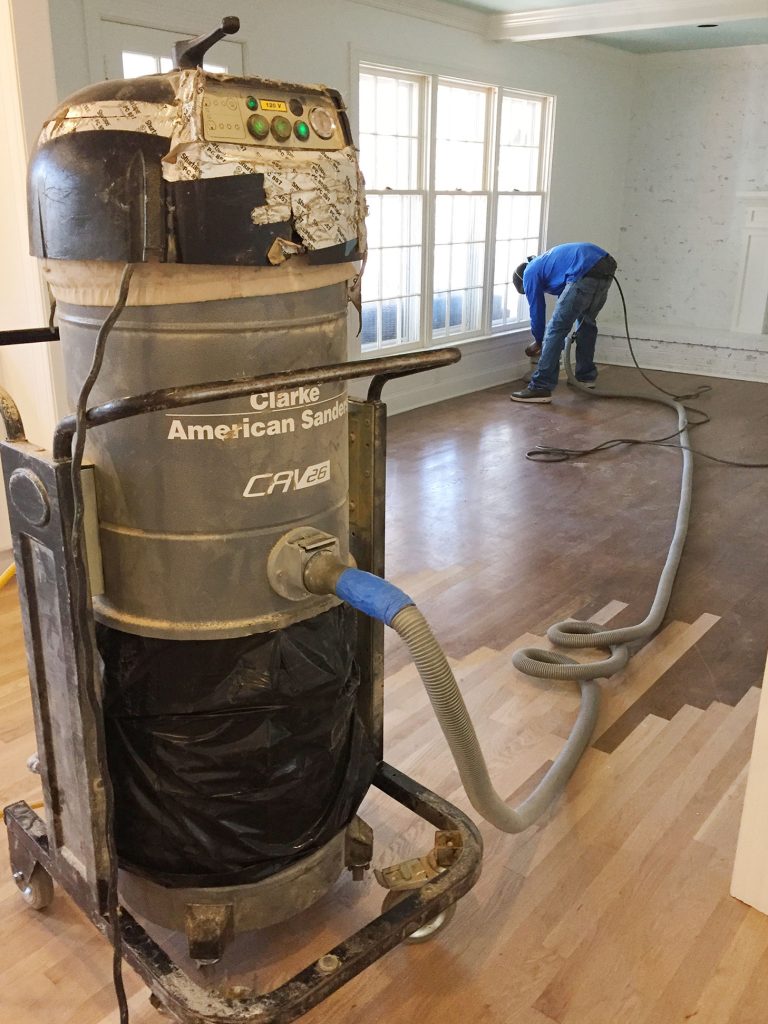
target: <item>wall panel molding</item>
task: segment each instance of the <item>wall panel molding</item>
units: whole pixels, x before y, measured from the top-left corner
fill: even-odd
[[[768,382],[768,335],[751,334],[665,325],[643,325],[632,326],[632,342],[637,360],[644,369],[687,373],[738,380]],[[618,324],[600,323],[597,353],[597,363],[626,366],[633,365],[623,327]]]

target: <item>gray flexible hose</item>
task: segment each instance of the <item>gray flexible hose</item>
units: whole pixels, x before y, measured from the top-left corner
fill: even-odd
[[[616,648],[652,635],[661,625],[669,602],[683,551],[688,527],[692,493],[693,457],[688,448],[690,443],[686,410],[680,402],[662,395],[630,391],[615,392],[588,389],[575,380],[570,360],[571,340],[569,336],[566,347],[564,364],[569,382],[584,394],[593,397],[631,399],[654,402],[673,409],[677,413],[682,458],[682,468],[679,503],[673,535],[650,609],[646,617],[635,625],[609,631],[597,624],[575,620],[568,620],[554,624],[547,631],[548,639],[557,646],[574,648],[587,647],[610,647],[615,656]],[[522,671],[540,678],[554,678],[565,679],[574,677],[554,671],[537,670],[543,652],[533,649],[522,649],[513,656],[513,664]],[[613,658],[580,666],[593,671],[587,678],[606,678],[620,670],[629,658],[628,652],[622,664],[616,663]]]
[[[423,682],[458,769],[462,783],[472,805],[486,820],[504,832],[517,833],[527,829],[543,812],[562,790],[575,769],[592,735],[598,715],[600,696],[597,684],[588,680],[581,681],[581,705],[574,728],[557,758],[528,798],[516,808],[509,807],[494,789],[476,733],[452,670],[421,612],[412,604],[399,611],[391,625],[406,643]],[[553,659],[564,657],[550,654]]]
[[[600,692],[595,679],[609,677],[623,668],[630,659],[629,642],[649,637],[660,627],[669,601],[686,538],[692,491],[692,454],[684,448],[679,507],[673,535],[654,598],[647,616],[637,625],[607,631],[599,624],[574,620],[555,623],[546,633],[552,643],[562,647],[605,647],[612,651],[609,658],[581,664],[559,653],[531,648],[520,649],[513,656],[513,663],[520,671],[537,678],[578,681],[582,693],[578,716],[562,750],[540,782],[517,808],[510,807],[494,789],[475,730],[453,673],[427,622],[415,606],[409,605],[396,614],[391,625],[407,644],[451,751],[469,800],[481,816],[503,832],[518,833],[532,825],[563,790],[591,739],[599,715]],[[682,404],[668,398],[637,392],[592,391],[578,384],[570,366],[570,337],[565,350],[565,368],[570,383],[592,397],[640,399],[660,403],[677,411],[681,445],[689,445],[686,411]]]

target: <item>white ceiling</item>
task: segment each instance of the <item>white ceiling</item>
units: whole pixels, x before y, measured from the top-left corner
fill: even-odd
[[[455,6],[484,13],[489,38],[513,41],[582,37],[633,52],[644,53],[762,44],[768,43],[768,0],[457,0],[446,0]],[[713,22],[716,27],[699,27]]]

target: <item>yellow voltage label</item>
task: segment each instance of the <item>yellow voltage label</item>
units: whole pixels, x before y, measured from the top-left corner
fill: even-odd
[[[287,112],[287,104],[283,101],[260,99],[259,102],[262,109],[265,110]]]

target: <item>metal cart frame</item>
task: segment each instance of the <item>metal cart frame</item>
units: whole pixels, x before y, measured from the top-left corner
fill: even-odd
[[[383,761],[383,624],[359,615],[357,649],[362,677],[359,706],[378,745],[379,765],[373,785],[438,829],[437,872],[348,939],[270,993],[223,997],[199,984],[174,963],[124,907],[109,914],[109,885],[114,866],[110,852],[108,780],[104,779],[104,731],[100,697],[101,685],[90,600],[77,600],[78,591],[89,592],[84,544],[75,552],[70,542],[74,509],[71,446],[76,420],[68,416],[57,428],[50,454],[27,442],[19,412],[10,395],[0,387],[0,411],[8,438],[0,446],[10,513],[47,823],[22,801],[4,808],[14,880],[39,909],[52,898],[51,880],[56,881],[114,944],[116,919],[123,955],[151,988],[153,1002],[184,1024],[286,1024],[305,1013],[461,898],[473,885],[481,872],[482,842],[476,826],[461,811]],[[350,401],[349,438],[350,482],[350,547],[359,567],[383,575],[386,430],[386,407],[381,400],[382,386],[392,378],[448,365],[460,358],[457,349],[442,350],[162,390],[110,402],[87,411],[86,428],[140,414],[307,384],[373,376],[366,401]],[[0,344],[38,341],[42,332],[7,332]]]

